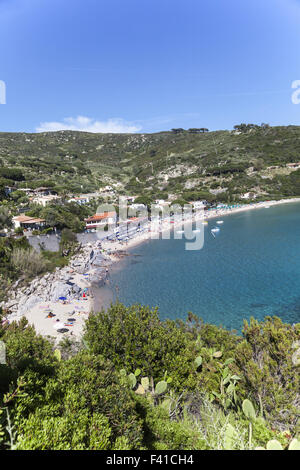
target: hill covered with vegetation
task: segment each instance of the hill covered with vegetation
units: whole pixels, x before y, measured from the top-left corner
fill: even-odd
[[[94,134],[82,132],[65,131],[35,134],[17,133],[0,133],[0,186],[13,185],[20,187],[34,187],[44,186],[53,187],[61,193],[65,191],[74,193],[94,191],[110,183],[121,183],[120,192],[146,196],[150,198],[167,198],[171,194],[188,201],[201,198],[226,202],[239,200],[241,195],[246,192],[252,192],[260,199],[294,196],[300,196],[300,170],[286,165],[300,161],[300,127],[295,126],[281,127],[271,127],[265,124],[259,126],[240,124],[232,131],[209,132],[205,129],[174,129],[170,131],[151,134]]]
[[[57,347],[44,337],[37,335],[33,327],[28,325],[25,319],[0,326],[0,339],[6,344],[6,364],[0,364],[0,449],[47,450],[69,449],[114,450],[136,450],[140,449],[177,450],[280,448],[299,448],[299,361],[300,325],[283,324],[280,319],[267,317],[264,322],[244,322],[243,337],[219,327],[207,324],[190,314],[186,322],[160,321],[157,311],[137,305],[128,308],[116,303],[109,311],[91,315],[87,321],[83,341],[77,342],[66,339]]]

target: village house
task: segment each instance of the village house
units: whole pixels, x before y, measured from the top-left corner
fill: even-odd
[[[242,200],[243,199],[256,199],[257,195],[253,192],[248,192],[240,196]]]
[[[100,213],[97,213],[89,218],[85,219],[86,225],[86,229],[89,230],[95,229],[103,227],[107,225],[115,224],[116,222],[116,213],[114,212],[104,212]]]
[[[61,199],[61,197],[56,195],[46,195],[42,196],[38,196],[30,198],[30,201],[33,203],[41,205],[44,207],[49,204],[56,202]]]
[[[90,198],[91,197],[82,195],[83,196],[73,197],[68,200],[69,203],[74,202],[80,205],[88,204],[90,202]]]
[[[6,185],[4,189],[5,193],[5,196],[7,196],[12,193],[12,192],[16,190],[16,188],[11,187],[7,186]]]
[[[20,228],[32,230],[39,230],[45,227],[46,223],[45,219],[37,218],[35,218],[22,214],[19,216],[13,217],[12,221],[15,229]]]
[[[300,162],[296,162],[298,163],[289,163],[285,165],[289,168],[296,169],[300,168]]]
[[[50,188],[46,187],[40,187],[33,190],[33,191],[35,195],[39,197],[44,196],[57,195],[57,192]]]

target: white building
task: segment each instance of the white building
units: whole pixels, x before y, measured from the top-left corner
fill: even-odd
[[[74,197],[69,199],[68,201],[69,203],[74,202],[80,205],[88,204],[90,201],[90,197],[86,195],[87,196],[81,195],[83,196]]]
[[[116,213],[114,212],[104,212],[102,213],[96,214],[86,219],[85,218],[86,225],[86,229],[95,229],[109,225],[114,224],[116,221]]]
[[[248,192],[240,196],[242,200],[243,199],[256,199],[257,195],[253,192]]]
[[[35,218],[27,216],[23,214],[19,216],[13,217],[12,221],[15,229],[19,228],[30,229],[30,230],[39,229],[43,228],[46,224],[46,223],[45,219]]]
[[[56,202],[61,199],[61,197],[56,195],[48,195],[46,196],[39,196],[31,198],[30,199],[32,203],[38,204],[43,206],[44,207],[49,204]]]

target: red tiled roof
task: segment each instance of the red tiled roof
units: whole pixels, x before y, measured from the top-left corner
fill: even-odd
[[[101,214],[96,214],[84,220],[87,222],[95,222],[103,220],[107,218],[111,218],[116,216],[115,212],[105,212]]]
[[[14,220],[21,223],[32,223],[32,224],[41,222],[45,222],[45,219],[35,218],[23,215],[19,215],[21,216],[14,217],[13,220]]]

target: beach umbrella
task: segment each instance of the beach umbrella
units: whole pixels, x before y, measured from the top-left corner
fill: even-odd
[[[63,296],[58,298],[60,299],[58,300],[67,300],[67,298]]]

